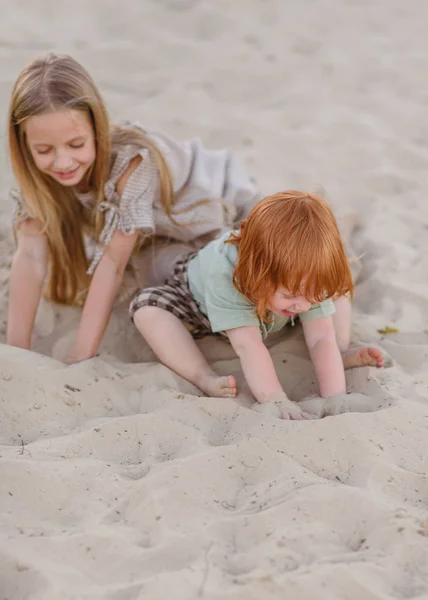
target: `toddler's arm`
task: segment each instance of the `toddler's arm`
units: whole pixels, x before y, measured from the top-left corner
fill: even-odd
[[[305,338],[314,367],[319,385],[321,397],[329,397],[346,392],[346,384],[343,363],[339,348],[336,339],[333,321],[333,318],[330,316],[310,321],[303,321],[303,329]]]
[[[263,342],[259,327],[255,326],[246,326],[226,331],[233,348],[240,359],[244,375],[251,391],[260,404],[276,404],[283,418],[299,419],[306,418],[295,403],[291,402],[287,397],[278,379],[273,362],[268,350]]]
[[[29,219],[20,224],[17,234],[18,238],[18,246],[13,258],[10,279],[10,287],[7,336],[7,343],[11,345],[30,350],[32,332],[45,278],[47,274],[48,264],[48,246],[46,238],[42,231],[42,225],[35,219]]]

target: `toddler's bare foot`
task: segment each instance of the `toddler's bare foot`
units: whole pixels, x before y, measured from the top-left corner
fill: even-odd
[[[371,366],[379,368],[384,367],[384,358],[381,350],[375,347],[372,347],[358,347],[349,349],[341,352],[344,366],[345,369],[349,369],[358,367]]]
[[[198,383],[198,387],[208,396],[213,397],[234,398],[237,394],[236,380],[234,376],[203,375],[202,375]]]

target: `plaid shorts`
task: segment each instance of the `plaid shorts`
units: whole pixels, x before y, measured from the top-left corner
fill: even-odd
[[[196,252],[193,252],[176,263],[172,274],[162,285],[145,288],[136,293],[130,304],[129,313],[132,321],[137,310],[144,306],[155,306],[172,313],[178,318],[186,323],[193,338],[199,339],[208,335],[219,335],[227,338],[227,335],[223,332],[213,334],[209,320],[200,310],[189,289],[188,280],[188,263],[195,256]]]

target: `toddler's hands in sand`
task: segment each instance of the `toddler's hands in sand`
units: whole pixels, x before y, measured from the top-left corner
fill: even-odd
[[[313,419],[311,415],[302,411],[296,403],[289,400],[285,393],[281,394],[276,394],[270,397],[267,402],[261,403],[256,402],[252,408],[257,412],[267,415],[286,420],[308,420]]]

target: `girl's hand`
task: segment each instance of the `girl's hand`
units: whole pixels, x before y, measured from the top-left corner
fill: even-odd
[[[70,357],[67,357],[64,361],[65,364],[68,365],[74,364],[80,361],[74,359]]]
[[[75,364],[79,362],[81,362],[80,361],[69,356],[63,362],[67,365]]]
[[[64,359],[64,363],[69,365],[78,363],[82,362],[91,358],[90,356],[86,356],[80,355],[71,351],[67,356],[65,360]]]

